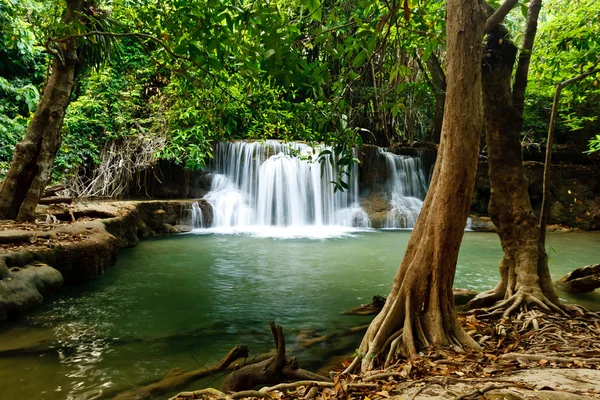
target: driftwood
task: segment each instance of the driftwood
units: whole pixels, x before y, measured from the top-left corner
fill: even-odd
[[[179,369],[175,369],[169,372],[168,375],[158,382],[135,389],[122,392],[113,398],[117,400],[149,399],[156,398],[165,394],[187,386],[193,382],[206,376],[211,375],[215,372],[231,369],[238,367],[237,365],[232,365],[236,360],[248,358],[248,348],[245,346],[236,346],[229,351],[225,357],[212,367],[206,368],[202,368],[192,371],[184,372]],[[267,355],[248,361],[258,363],[265,359]]]
[[[386,299],[384,296],[376,295],[372,297],[372,302],[368,304],[364,304],[351,309],[342,313],[342,315],[368,315],[377,314],[383,307],[385,305]]]
[[[261,362],[243,367],[230,374],[223,382],[221,388],[223,392],[236,392],[253,389],[258,386],[298,380],[306,380],[329,381],[329,378],[299,368],[297,360],[294,358],[286,357],[285,342],[282,326],[276,326],[272,320],[269,324],[275,344],[275,356]]]
[[[570,293],[584,293],[591,292],[600,287],[600,264],[594,264],[596,265],[585,266],[577,269],[562,277],[557,283],[559,287]]]

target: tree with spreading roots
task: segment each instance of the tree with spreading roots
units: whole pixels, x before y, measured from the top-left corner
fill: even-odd
[[[549,272],[547,257],[538,224],[538,219],[533,212],[528,191],[528,181],[524,172],[520,132],[524,123],[523,112],[530,60],[537,28],[538,17],[541,7],[541,0],[531,0],[526,18],[524,35],[512,86],[513,69],[518,51],[516,46],[511,40],[507,28],[501,24],[495,25],[486,35],[483,64],[483,98],[491,191],[489,207],[489,215],[497,228],[504,254],[500,263],[500,281],[494,289],[480,294],[469,303],[470,308],[490,307],[490,311],[507,317],[514,312],[531,307],[536,307],[548,312],[562,312],[559,299]]]
[[[381,365],[387,365],[399,355],[414,357],[421,348],[431,345],[443,347],[452,346],[480,350],[479,346],[465,331],[459,323],[456,315],[452,290],[459,249],[469,211],[477,166],[480,136],[483,123],[481,103],[481,75],[482,41],[486,19],[485,9],[479,0],[447,0],[447,91],[441,141],[436,164],[430,187],[421,212],[411,236],[403,259],[394,280],[392,289],[382,310],[370,325],[358,350],[358,355],[346,371],[351,372],[359,366],[363,372]]]

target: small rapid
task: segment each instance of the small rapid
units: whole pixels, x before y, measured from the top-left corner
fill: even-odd
[[[385,160],[389,173],[389,177],[386,184],[391,208],[387,216],[385,227],[387,229],[409,229],[414,227],[417,219],[420,212],[428,189],[423,167],[422,158],[403,155],[399,155],[389,152],[384,149],[380,149],[380,154]]]

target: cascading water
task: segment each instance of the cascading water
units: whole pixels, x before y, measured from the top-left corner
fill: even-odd
[[[388,170],[390,174],[387,183],[387,188],[390,199],[391,209],[388,214],[385,228],[396,229],[412,228],[415,224],[422,207],[425,196],[427,192],[427,182],[423,170],[422,158],[393,154],[380,148],[380,154],[386,161]]]
[[[213,228],[238,232],[263,232],[265,227],[278,228],[283,235],[313,235],[325,232],[338,231],[342,228],[366,228],[370,226],[369,218],[358,204],[358,170],[356,165],[352,166],[348,190],[334,192],[332,181],[336,181],[336,170],[328,161],[321,164],[316,161],[317,154],[326,147],[314,148],[302,143],[281,143],[275,140],[269,140],[265,142],[229,142],[217,144],[215,151],[215,172],[210,192],[204,198],[213,208]]]
[[[197,201],[192,204],[191,215],[191,225],[192,229],[199,229],[204,228],[204,221],[202,211]]]

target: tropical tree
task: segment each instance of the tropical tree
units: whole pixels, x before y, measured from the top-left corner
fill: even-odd
[[[16,147],[10,168],[0,187],[0,218],[24,220],[33,218],[35,209],[52,172],[52,166],[61,141],[61,130],[66,110],[69,103],[77,75],[85,64],[85,49],[77,38],[69,38],[57,43],[47,42],[46,50],[53,56],[52,71],[24,138]],[[81,0],[68,0],[62,16],[58,32],[86,28],[97,23],[95,3]]]
[[[550,275],[545,247],[545,213],[543,204],[539,221],[533,211],[528,192],[528,181],[524,172],[521,142],[521,133],[524,123],[525,94],[539,16],[542,6],[542,0],[531,0],[526,17],[522,45],[519,52],[506,26],[499,24],[489,31],[485,41],[483,79],[484,116],[485,120],[491,190],[489,214],[498,230],[504,254],[499,266],[500,280],[494,289],[480,294],[470,302],[470,308],[493,306],[491,310],[506,316],[527,306],[534,306],[550,312],[562,312],[559,299]],[[577,54],[565,55],[558,53],[557,58],[567,57],[589,67],[589,48],[593,47],[594,39],[584,43],[585,49]],[[581,35],[591,29],[585,20],[577,19],[577,24],[584,24],[577,32],[554,28],[551,32],[560,31],[561,42],[573,40],[572,35]],[[544,183],[544,203],[547,204],[550,160],[547,159]],[[550,126],[552,132],[557,110],[553,110]],[[552,141],[550,135],[546,150],[551,153]],[[574,23],[573,16],[567,15],[566,19]],[[542,62],[542,56],[538,56],[535,61]],[[549,56],[542,44],[542,52]],[[518,62],[514,70],[517,53]],[[594,74],[593,68],[587,74]],[[556,21],[546,23],[553,25]]]
[[[500,264],[500,282],[493,290],[481,294],[471,301],[470,307],[489,306],[500,301],[494,308],[506,316],[525,305],[534,305],[546,310],[558,310],[559,300],[549,273],[546,253],[544,247],[540,245],[538,220],[532,209],[528,191],[528,181],[524,172],[521,142],[521,132],[524,120],[523,113],[530,60],[537,28],[537,22],[541,7],[541,0],[532,0],[529,5],[522,44],[512,86],[514,67],[518,52],[505,25],[497,24],[486,35],[483,64],[483,99],[491,190],[489,214],[498,230],[504,254]]]
[[[478,344],[463,330],[456,317],[452,289],[459,249],[468,215],[477,164],[482,123],[481,98],[481,75],[482,39],[486,23],[485,12],[480,2],[475,0],[447,0],[447,82],[444,118],[438,157],[431,184],[420,215],[411,236],[402,262],[395,277],[392,289],[382,310],[370,325],[358,350],[359,355],[347,370],[352,370],[360,364],[363,371],[388,363],[400,354],[415,357],[421,348],[431,345],[440,346],[456,345],[479,350]],[[494,25],[503,19],[510,7],[491,17],[487,22]]]

